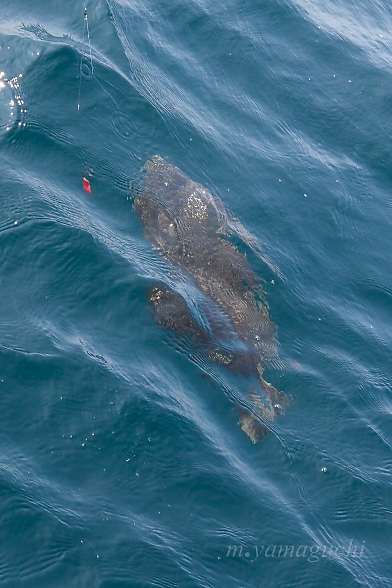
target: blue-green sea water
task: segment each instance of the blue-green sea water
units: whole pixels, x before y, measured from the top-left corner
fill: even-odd
[[[392,585],[392,199],[392,7],[385,0],[88,0],[86,22],[81,2],[1,0],[0,35],[0,586],[12,588],[170,588],[384,588]],[[187,354],[179,351],[149,313],[145,292],[161,279],[164,262],[150,246],[132,206],[129,185],[143,164],[156,153],[208,188],[260,243],[270,267],[248,249],[249,262],[263,283],[271,318],[278,328],[280,363],[267,368],[265,378],[293,399],[269,436],[254,445],[238,425],[238,415],[230,398]],[[89,180],[92,194],[83,191],[82,176]]]

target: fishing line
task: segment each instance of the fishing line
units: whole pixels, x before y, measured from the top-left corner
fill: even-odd
[[[94,74],[94,68],[92,58],[92,54],[90,36],[88,20],[87,8],[85,6],[84,11],[84,20],[83,41],[83,45],[85,42],[86,32],[87,34],[88,43],[89,47],[89,51],[91,70],[91,74]],[[79,75],[79,81],[78,100],[77,109],[80,110],[81,83],[82,79],[83,55],[81,52],[80,66]]]
[[[90,36],[88,20],[87,12],[87,8],[85,6],[84,13],[84,19],[86,27],[87,33],[88,42],[89,46],[89,51],[91,68],[91,72],[93,75],[94,71],[94,68],[92,58],[92,52],[91,47]]]
[[[88,19],[87,9],[85,6],[84,11],[84,23],[83,40],[83,44],[85,44],[85,40],[87,36],[89,51],[89,58],[91,69],[91,75],[94,75],[95,80],[112,103],[116,109],[120,109],[118,103],[104,86],[99,77],[96,75],[93,63],[92,56],[92,52],[90,34]],[[83,58],[84,56],[82,52],[81,55],[79,73],[79,83],[78,98],[77,109],[80,110],[81,84],[82,80],[83,68]],[[107,80],[105,80],[105,84],[110,86],[118,91],[118,88],[113,84]]]
[[[79,84],[77,110],[80,111],[81,101],[81,87],[83,75],[83,62],[86,66],[86,58],[88,62],[91,69],[89,73],[93,77],[95,82],[99,85],[102,90],[116,110],[119,110],[119,105],[115,98],[111,95],[110,91],[104,87],[103,80],[97,74],[93,64],[92,51],[87,9],[85,6],[84,11],[83,47],[85,46],[87,37],[88,45],[88,53],[81,51],[79,74]],[[89,165],[84,165],[82,181],[84,191],[88,193],[92,193],[89,177],[92,177],[94,169]],[[116,183],[123,190],[125,186],[129,190],[130,180],[121,173],[121,178],[118,180],[118,173]],[[96,128],[93,124],[93,122],[100,122],[91,115],[85,119],[84,124],[86,124],[96,132]],[[115,85],[106,80],[105,81],[105,85],[118,90]],[[103,174],[113,176],[113,173],[108,174]],[[104,171],[109,171],[109,169],[104,169]]]

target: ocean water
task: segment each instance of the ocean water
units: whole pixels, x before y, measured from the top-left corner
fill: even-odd
[[[392,396],[391,391],[392,345],[392,153],[392,7],[384,0],[131,0],[87,2],[88,20],[83,19],[83,3],[2,0],[0,31],[0,439],[0,585],[5,587],[130,588],[155,587],[261,588],[386,587],[392,584]],[[148,311],[146,293],[168,268],[146,240],[130,199],[130,183],[146,160],[157,153],[209,189],[260,243],[270,265],[248,250],[251,267],[263,281],[272,319],[278,328],[280,364],[266,368],[266,379],[293,399],[269,436],[254,445],[240,428],[232,400],[185,354],[176,349]],[[82,177],[89,179],[93,193],[83,192]]]

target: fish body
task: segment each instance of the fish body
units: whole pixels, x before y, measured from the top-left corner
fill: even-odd
[[[134,208],[143,225],[145,236],[151,243],[153,248],[197,290],[199,303],[203,309],[204,321],[198,320],[181,294],[165,285],[154,288],[149,292],[150,303],[154,309],[156,321],[173,332],[179,338],[186,338],[195,349],[203,350],[210,360],[223,366],[233,374],[248,377],[256,381],[258,389],[252,389],[249,395],[251,403],[239,408],[241,426],[254,443],[269,433],[267,423],[283,412],[283,406],[288,403],[287,395],[278,391],[263,379],[264,364],[277,355],[276,327],[269,318],[268,309],[258,276],[253,271],[246,256],[239,251],[229,239],[233,233],[232,226],[222,203],[218,198],[214,198],[207,188],[194,181],[178,168],[156,155],[144,165],[138,191],[134,199]]]

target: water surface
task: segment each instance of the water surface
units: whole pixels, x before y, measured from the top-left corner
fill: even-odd
[[[382,1],[228,0],[218,3],[206,0],[96,2],[87,6],[92,58],[81,4],[16,1],[2,4],[0,35],[0,140],[1,148],[0,283],[1,533],[0,584],[9,587],[250,587],[385,587],[390,585],[392,536],[391,445],[392,258],[391,249],[391,7]],[[209,189],[258,241],[278,272],[245,247],[252,268],[263,281],[271,318],[278,327],[281,363],[266,370],[265,378],[294,400],[268,437],[254,446],[238,425],[238,416],[228,395],[171,342],[169,334],[153,323],[144,293],[168,272],[164,262],[150,247],[130,201],[129,182],[153,154],[159,154]],[[90,179],[92,194],[83,192],[82,177]]]

